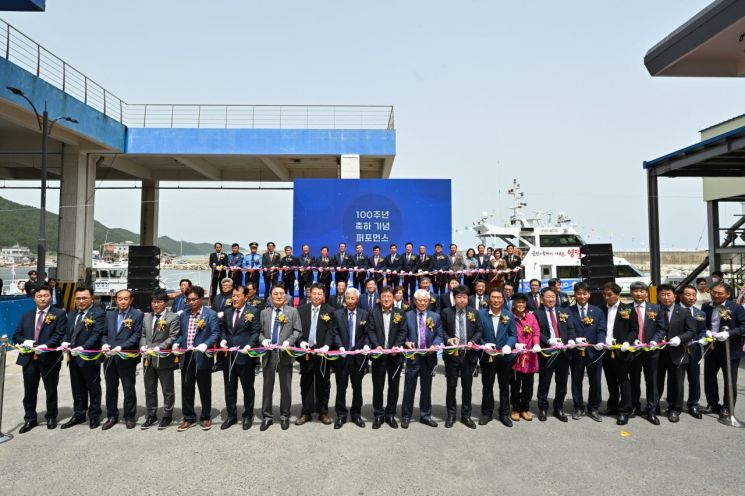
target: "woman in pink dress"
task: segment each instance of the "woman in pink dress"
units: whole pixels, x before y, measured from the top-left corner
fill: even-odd
[[[512,306],[517,333],[517,342],[515,346],[516,350],[525,352],[518,355],[513,363],[513,375],[510,386],[511,390],[512,420],[517,422],[521,418],[527,421],[531,421],[533,417],[529,410],[530,404],[533,394],[534,374],[539,371],[539,361],[537,353],[531,352],[540,350],[540,332],[539,325],[535,316],[532,312],[527,311],[527,297],[521,293],[514,295]]]

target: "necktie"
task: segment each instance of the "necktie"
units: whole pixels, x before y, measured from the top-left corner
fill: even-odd
[[[373,296],[371,293],[368,298],[369,299],[368,304],[368,308],[371,309],[373,308]]]
[[[480,296],[477,296],[477,308],[480,308],[481,306],[482,296],[478,295]]]
[[[665,310],[665,328],[666,334],[667,334],[670,328],[670,307],[666,307]]]
[[[310,331],[308,343],[311,347],[315,346],[316,342],[317,325],[318,313],[318,308],[312,308],[312,315]]]
[[[272,333],[272,344],[276,344],[278,343],[279,335],[279,328],[280,324],[279,320],[280,310],[279,308],[275,309],[275,316]]]
[[[466,343],[465,320],[465,314],[463,310],[458,310],[457,336],[459,343]]]
[[[78,328],[83,317],[84,313],[84,311],[79,311],[75,322],[74,329]]]
[[[580,307],[580,316],[583,321],[586,315],[585,313],[585,309],[584,307]]]
[[[117,324],[117,334],[119,333],[122,327],[122,324],[125,318],[125,314],[124,312],[120,312],[118,315]]]
[[[350,350],[354,349],[355,328],[354,323],[354,312],[349,312],[348,328],[349,330],[349,348]]]
[[[424,315],[423,313],[419,313],[419,349],[426,349],[426,331]]]
[[[424,262],[424,255],[421,255],[420,259],[421,258],[422,265]]]
[[[153,318],[153,323],[152,330],[153,334],[155,333],[155,329],[160,318],[160,314],[156,314]]]
[[[539,307],[539,298],[538,294],[535,294],[534,297],[535,304],[535,308],[538,309]],[[552,314],[553,316],[553,313]]]
[[[555,336],[556,338],[561,339],[560,331],[559,328],[555,314],[555,311],[552,307],[549,311],[550,318],[551,320],[551,324],[554,330]]]
[[[38,316],[35,328],[34,339],[35,342],[38,341],[40,333],[44,323],[44,312],[45,311],[41,310],[38,312]]]
[[[234,331],[236,329],[240,313],[240,311],[238,310],[234,310],[233,327]]]
[[[639,333],[639,338],[640,342],[645,342],[644,329],[644,318],[641,305],[637,304],[636,309],[638,323]]]

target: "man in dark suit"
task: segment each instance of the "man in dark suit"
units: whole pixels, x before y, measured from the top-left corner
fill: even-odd
[[[658,289],[658,298],[663,316],[665,335],[662,339],[669,343],[661,352],[658,373],[658,387],[661,397],[663,389],[659,384],[663,384],[667,372],[668,400],[668,407],[667,414],[670,422],[675,423],[679,421],[679,416],[682,411],[684,388],[685,366],[689,359],[688,351],[686,347],[696,334],[696,325],[693,316],[686,310],[675,304],[675,295],[674,286],[667,284],[661,284]]]
[[[376,245],[373,248],[373,255],[368,260],[368,268],[371,269],[370,276],[375,282],[378,292],[380,292],[383,286],[385,274],[386,264],[384,257],[381,256],[380,251],[380,247]]]
[[[260,270],[262,266],[262,257],[257,253],[258,247],[258,243],[252,241],[249,245],[249,253],[244,255],[242,263],[242,269],[246,270],[245,275],[245,286],[250,282],[252,282],[257,290],[260,286]]]
[[[221,321],[220,340],[220,348],[229,350],[228,362],[223,369],[224,386],[227,417],[221,426],[222,431],[237,423],[237,407],[238,385],[240,380],[243,395],[242,429],[247,430],[252,426],[255,396],[254,381],[255,377],[256,359],[248,356],[248,350],[258,346],[260,330],[260,312],[247,302],[247,295],[245,286],[238,286],[233,289],[230,307],[226,309]]]
[[[262,256],[262,269],[264,269],[263,278],[265,286],[264,291],[264,298],[268,300],[271,289],[279,280],[279,272],[278,268],[280,264],[281,256],[275,250],[276,245],[272,242],[268,242],[266,246],[267,250]]]
[[[527,299],[527,306],[528,310],[533,312],[537,312],[541,305],[541,281],[537,279],[531,279],[529,283],[530,287],[530,292],[526,295]]]
[[[413,252],[413,244],[409,241],[405,246],[405,252],[402,257],[400,270],[409,274],[411,274],[402,276],[403,285],[405,298],[409,298],[409,301],[413,301],[415,291],[417,284],[417,278],[415,275],[419,270],[419,259]]]
[[[124,398],[124,418],[127,429],[135,428],[137,400],[135,386],[137,364],[140,362],[139,355],[135,358],[125,358],[118,355],[123,350],[138,350],[142,333],[143,313],[132,306],[133,297],[131,292],[127,289],[118,291],[115,295],[116,308],[108,312],[106,316],[106,330],[102,337],[102,350],[107,356],[104,362],[104,372],[106,387],[106,400],[107,420],[102,426],[102,430],[108,430],[119,422],[118,397],[118,389],[121,382]]]
[[[345,308],[346,303],[345,296],[347,285],[345,281],[338,281],[335,286],[335,295],[331,298],[326,298],[325,302],[335,309],[341,309]]]
[[[726,371],[726,358],[723,341],[730,339],[730,367],[732,378],[732,391],[737,392],[737,379],[740,360],[742,355],[743,339],[742,335],[745,330],[745,307],[730,300],[731,292],[730,286],[722,282],[717,282],[711,288],[710,293],[712,301],[705,304],[702,309],[706,316],[706,323],[712,334],[718,342],[706,357],[704,368],[705,393],[708,405],[705,412],[719,413],[721,419],[729,417],[736,398],[730,399],[728,393],[728,383]],[[721,369],[724,377],[724,388],[723,405],[719,405],[719,391],[717,379],[717,374]]]
[[[491,421],[495,407],[494,394],[494,383],[496,377],[499,387],[499,421],[507,427],[512,427],[510,397],[510,381],[513,374],[512,369],[512,362],[514,358],[512,351],[517,341],[516,326],[512,315],[504,306],[504,294],[499,288],[493,288],[489,294],[489,308],[479,310],[484,346],[490,350],[500,350],[502,355],[492,356],[485,352],[481,352],[480,365],[482,372],[482,389],[481,416],[479,420],[479,425],[486,425]]]
[[[389,254],[385,258],[386,284],[390,287],[395,287],[399,285],[400,277],[398,273],[402,268],[403,259],[397,252],[397,245],[392,243],[389,247]]]
[[[474,281],[475,294],[469,297],[469,305],[473,308],[480,310],[488,309],[490,305],[490,295],[486,295],[486,282],[482,279],[476,279],[475,283]],[[504,305],[504,295],[502,292],[502,302]]]
[[[632,401],[629,371],[629,367],[634,355],[628,350],[638,337],[638,324],[634,314],[632,306],[620,302],[621,287],[613,282],[608,282],[603,287],[603,296],[606,304],[601,307],[606,321],[606,345],[610,346],[621,343],[621,350],[605,351],[602,360],[602,364],[609,392],[607,403],[607,409],[601,414],[606,415],[617,415],[617,425],[626,425],[632,410]]]
[[[312,414],[317,413],[320,421],[325,425],[329,425],[332,421],[328,414],[328,408],[330,392],[330,370],[325,359],[316,354],[297,357],[300,368],[300,386],[302,402],[302,412],[294,424],[303,425],[312,420]],[[309,290],[310,303],[297,306],[303,333],[300,339],[300,348],[327,351],[333,343],[334,307],[324,303],[324,288],[319,282],[311,286]]]
[[[232,306],[231,300],[233,291],[234,283],[232,279],[228,277],[221,279],[220,286],[220,293],[213,297],[211,308],[221,317],[225,309]]]
[[[380,295],[378,291],[376,283],[374,279],[370,278],[365,282],[366,292],[360,296],[359,307],[369,312],[380,305]]]
[[[298,276],[299,298],[302,300],[308,299],[310,287],[314,282],[314,272],[311,268],[314,264],[314,259],[310,252],[310,246],[307,244],[303,244],[301,250],[301,254],[299,258],[299,266],[302,267],[298,272]]]
[[[367,278],[367,273],[365,270],[369,268],[369,258],[363,251],[363,246],[360,242],[355,245],[355,253],[352,258],[353,260],[353,267],[361,270],[353,272],[353,287],[357,288],[361,292],[363,291],[365,282]]]
[[[683,287],[678,294],[681,308],[690,313],[694,319],[696,324],[696,334],[695,338],[698,342],[699,346],[691,346],[689,349],[690,354],[688,362],[686,366],[686,374],[688,379],[689,389],[687,403],[688,411],[691,416],[697,419],[701,419],[702,415],[700,405],[700,397],[701,393],[700,382],[700,362],[702,358],[702,347],[707,345],[706,339],[706,317],[705,313],[695,306],[698,295],[697,287],[691,285]]]
[[[38,276],[36,270],[32,270],[28,272],[29,279],[24,283],[24,290],[27,296],[33,296],[33,294],[43,283],[38,280]]]
[[[93,350],[100,349],[102,335],[105,329],[105,311],[93,304],[93,290],[87,287],[76,287],[75,294],[75,310],[68,313],[66,332],[61,347],[69,351],[73,356],[68,363],[73,400],[73,414],[71,419],[60,427],[66,429],[85,422],[87,412],[90,428],[94,429],[100,426],[101,406],[101,386],[100,381],[101,359],[93,360],[85,360],[79,356],[82,350]]]
[[[347,421],[348,413],[353,423],[362,428],[366,425],[361,417],[362,397],[362,379],[364,375],[364,366],[368,357],[358,354],[349,356],[342,355],[339,359],[333,362],[337,390],[335,406],[336,418],[334,429],[340,429]],[[359,307],[359,292],[354,288],[348,288],[345,293],[346,309],[339,309],[334,312],[334,322],[333,349],[343,351],[362,350],[366,352],[370,350],[368,342],[368,334],[374,326],[367,311]],[[350,380],[352,385],[353,395],[351,408],[347,409],[346,398],[346,391]]]
[[[246,302],[252,306],[260,312],[266,307],[266,303],[258,294],[258,285],[256,285],[252,282],[249,281],[245,286],[246,288]]]
[[[24,385],[24,423],[19,432],[26,433],[38,425],[36,408],[39,382],[43,381],[46,394],[46,418],[48,430],[57,427],[58,403],[57,389],[62,358],[62,352],[45,350],[59,347],[65,334],[67,323],[67,316],[63,310],[51,307],[51,291],[49,286],[41,285],[35,288],[33,296],[36,308],[23,314],[13,336],[13,341],[22,346],[23,351],[19,353],[16,364],[21,365]]]
[[[214,297],[218,290],[219,284],[222,279],[226,277],[227,273],[225,269],[227,262],[227,255],[222,252],[222,243],[216,242],[214,245],[215,252],[211,253],[209,257],[209,265],[211,269],[210,302]]]
[[[427,291],[430,296],[430,304],[428,308],[429,311],[435,312],[439,313],[438,300],[431,292],[431,287],[432,283],[430,278],[426,276],[421,277],[419,281],[420,289]]]
[[[562,291],[562,284],[559,278],[549,279],[547,286],[548,287],[553,289],[556,295],[557,299],[557,307],[566,308],[570,306],[571,302],[568,294]]]
[[[455,277],[451,277],[448,283],[448,291],[444,292],[440,295],[438,303],[438,307],[441,311],[445,309],[450,307],[455,306],[455,296],[453,290],[460,285],[460,279]],[[468,298],[468,302],[470,303],[470,298]]]
[[[52,307],[60,309],[64,309],[64,304],[62,292],[57,285],[57,280],[54,278],[48,278],[47,284],[50,288],[52,298],[50,303]]]
[[[547,421],[548,399],[548,394],[553,376],[555,376],[555,391],[553,403],[553,416],[563,422],[567,422],[568,418],[564,412],[564,402],[566,395],[572,353],[571,349],[576,344],[576,332],[568,313],[562,312],[557,306],[557,298],[556,293],[552,288],[547,288],[541,293],[542,304],[535,313],[541,332],[540,343],[542,348],[553,348],[563,344],[570,348],[559,351],[548,357],[539,354],[539,377],[537,395],[537,402],[539,410],[539,421]]]
[[[476,257],[477,261],[477,269],[482,269],[486,270],[491,268],[490,261],[490,256],[486,254],[486,250],[485,245],[479,244],[477,247],[477,253]]]
[[[646,388],[646,416],[648,421],[654,425],[659,425],[659,420],[656,415],[659,397],[657,389],[657,376],[659,360],[659,350],[636,352],[630,365],[630,377],[633,409],[632,416],[642,415],[641,404],[641,376],[643,371]],[[630,285],[633,302],[634,316],[637,320],[637,326],[640,330],[639,335],[639,343],[648,344],[653,347],[664,338],[664,325],[662,319],[662,314],[658,306],[647,302],[648,292],[646,284],[640,281],[636,281]]]
[[[431,272],[433,269],[433,258],[426,253],[426,245],[419,245],[419,252],[417,262],[418,263],[417,270],[419,273],[426,272]],[[429,277],[431,278],[429,274],[419,274],[419,282],[424,277]]]
[[[456,391],[459,377],[461,381],[462,396],[461,413],[460,419],[463,424],[472,429],[477,428],[471,417],[472,380],[478,357],[477,351],[469,349],[461,349],[451,354],[446,352],[443,356],[445,364],[446,378],[446,400],[447,418],[445,428],[451,428],[455,422],[457,410]],[[458,285],[451,292],[454,296],[456,306],[445,308],[442,313],[442,324],[445,343],[450,346],[462,346],[466,345],[470,348],[474,344],[481,344],[481,337],[482,333],[481,322],[478,312],[475,308],[467,306],[468,300],[468,288]]]
[[[171,308],[171,312],[180,315],[184,310],[188,308],[186,304],[186,291],[192,286],[192,282],[188,279],[181,279],[179,282],[179,287],[181,294],[176,297],[173,302]]]
[[[288,245],[284,247],[284,253],[285,253],[280,262],[280,266],[283,267],[282,272],[282,281],[283,281],[288,295],[294,300],[295,292],[294,288],[296,277],[296,269],[289,269],[286,267],[297,267],[301,265],[300,259],[294,256],[292,246]]]
[[[317,281],[323,284],[325,289],[325,301],[329,302],[332,282],[332,275],[330,270],[333,266],[333,261],[329,256],[329,252],[328,247],[322,245],[320,252],[320,256],[314,259],[314,266],[317,267],[318,273]]]
[[[417,386],[417,380],[421,381],[420,396],[420,423],[437,428],[437,424],[431,417],[431,395],[432,373],[437,363],[436,347],[442,345],[444,341],[441,320],[438,314],[428,310],[431,296],[428,291],[420,289],[415,292],[414,297],[415,308],[406,314],[407,334],[405,348],[412,349],[428,350],[429,352],[423,355],[414,355],[413,359],[406,362],[405,378],[401,425],[402,428],[408,428],[413,412],[414,398]]]
[[[373,360],[371,369],[373,386],[373,410],[374,416],[373,429],[378,429],[384,421],[392,428],[397,428],[398,424],[395,418],[399,394],[400,377],[403,369],[403,357],[399,354],[385,354]],[[393,291],[389,286],[384,286],[380,294],[380,307],[375,307],[370,314],[373,325],[368,329],[368,339],[371,347],[378,350],[399,348],[403,346],[406,340],[406,315],[402,310],[394,308],[394,300]],[[388,385],[386,404],[384,409],[384,389],[387,375]]]
[[[506,248],[506,253],[505,260],[507,264],[507,268],[512,271],[507,277],[507,280],[513,283],[516,291],[520,291],[521,270],[522,260],[516,253],[515,246],[509,243]]]
[[[220,335],[220,324],[216,313],[210,308],[203,305],[204,291],[200,286],[194,286],[187,291],[187,302],[189,309],[180,316],[181,334],[173,346],[173,350],[187,350],[180,358],[182,395],[182,405],[183,419],[178,428],[178,432],[182,432],[194,426],[197,420],[194,404],[195,400],[195,390],[198,386],[200,396],[201,406],[200,425],[203,431],[211,429],[211,374],[214,361],[212,356],[205,352],[216,345]]]
[[[243,273],[241,269],[243,261],[243,254],[240,253],[240,247],[238,243],[233,243],[231,246],[231,253],[227,255],[226,267],[229,269],[227,274],[233,281],[233,286],[243,285]]]
[[[443,271],[433,275],[433,292],[438,296],[445,293],[447,287],[447,283],[450,276],[447,272],[450,270],[450,260],[442,251],[442,244],[438,243],[435,246],[435,251],[431,258],[432,260],[432,265],[431,270],[436,271]]]
[[[159,431],[164,429],[172,423],[175,400],[174,373],[177,366],[174,355],[161,357],[157,355],[160,350],[169,351],[181,332],[179,316],[167,310],[166,305],[169,298],[167,293],[163,291],[158,291],[152,294],[151,303],[152,312],[145,314],[143,321],[142,337],[140,341],[140,352],[155,352],[156,356],[145,356],[143,363],[143,375],[145,390],[147,413],[147,418],[140,428],[147,429],[155,425],[158,421],[157,415],[158,403],[158,383],[161,386],[164,404],[164,411],[163,416],[158,426]]]
[[[335,274],[335,281],[343,280],[343,281],[347,282],[349,277],[349,271],[348,269],[354,266],[353,259],[346,251],[346,243],[339,243],[339,251],[335,255],[333,261],[333,267],[336,269]]]
[[[589,288],[586,283],[581,282],[574,285],[574,294],[576,303],[569,307],[568,313],[577,335],[577,344],[584,343],[591,346],[574,349],[574,355],[572,359],[572,395],[574,406],[573,419],[578,419],[586,414],[593,420],[599,422],[603,421],[599,414],[601,400],[602,363],[599,355],[604,347],[606,335],[606,322],[602,311],[596,306],[589,304],[590,295]],[[589,395],[586,409],[583,394],[583,382],[586,370],[589,384]]]

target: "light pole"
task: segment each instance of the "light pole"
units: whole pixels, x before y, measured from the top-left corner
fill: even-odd
[[[43,283],[45,282],[46,236],[46,200],[47,178],[47,143],[48,137],[57,121],[62,120],[78,124],[77,120],[68,116],[59,117],[50,121],[47,109],[47,105],[45,101],[43,114],[40,116],[33,102],[25,95],[23,91],[15,87],[5,86],[12,94],[24,98],[32,108],[36,116],[40,131],[42,132],[42,167],[39,235],[37,250],[37,279]]]

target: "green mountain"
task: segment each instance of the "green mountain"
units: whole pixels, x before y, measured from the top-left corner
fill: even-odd
[[[17,243],[23,246],[27,246],[35,253],[38,241],[39,209],[31,206],[19,204],[0,197],[0,246],[10,246]],[[110,228],[96,221],[94,225],[94,249],[99,249],[104,240],[114,243],[128,241],[133,241],[136,245],[139,241],[139,234],[120,228]],[[47,234],[47,244],[49,252],[56,252],[58,241],[59,216],[48,211],[46,216]],[[195,243],[183,241],[183,255],[197,255],[210,253],[212,249],[212,243]],[[162,252],[173,254],[181,254],[181,242],[165,236],[159,238],[159,246]]]

